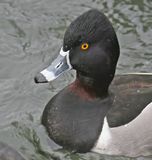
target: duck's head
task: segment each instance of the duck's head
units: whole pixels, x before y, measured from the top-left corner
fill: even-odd
[[[63,47],[61,48],[59,56],[53,61],[51,65],[35,77],[35,82],[40,83],[48,82],[53,80],[63,73],[65,71],[71,69],[75,69],[77,72],[77,76],[81,81],[85,83],[85,82],[89,81],[89,83],[100,83],[105,87],[105,91],[107,89],[114,76],[117,62],[119,55],[119,46],[116,34],[111,24],[107,18],[104,14],[97,10],[93,9],[86,12],[73,21],[67,29],[65,33],[63,43]]]

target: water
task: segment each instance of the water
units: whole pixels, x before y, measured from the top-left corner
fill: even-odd
[[[81,154],[71,154],[64,150],[52,151],[57,147],[48,137],[43,127],[40,122],[40,119],[45,105],[51,97],[72,81],[75,73],[71,72],[65,74],[51,84],[42,84],[38,85],[34,84],[33,78],[36,73],[48,65],[54,58],[60,49],[65,29],[69,25],[71,21],[82,13],[93,7],[102,10],[109,18],[112,22],[117,33],[121,48],[121,57],[120,57],[117,69],[117,73],[136,72],[151,72],[152,68],[152,18],[152,0],[136,0],[132,1],[128,0],[79,0],[75,1],[65,0],[58,0],[54,1],[46,0],[0,0],[0,76],[0,141],[2,141],[9,144],[18,150],[26,158],[30,160],[64,159],[75,160],[87,160],[91,159],[98,160],[130,160],[130,158],[106,156],[93,153]],[[148,160],[152,159],[147,157],[139,157],[135,160]]]

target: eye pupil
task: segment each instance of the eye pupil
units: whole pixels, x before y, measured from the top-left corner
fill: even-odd
[[[87,50],[89,48],[89,44],[87,43],[83,43],[81,46],[82,51],[83,50]]]

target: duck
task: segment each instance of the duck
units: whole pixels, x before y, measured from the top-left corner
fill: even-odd
[[[68,26],[63,39],[63,44],[56,59],[48,67],[37,73],[34,79],[36,83],[47,83],[54,80],[65,72],[72,69],[76,71],[76,77],[74,81],[54,96],[46,105],[42,115],[42,124],[45,127],[49,137],[56,143],[66,149],[81,153],[85,153],[90,151],[102,154],[121,155],[129,156],[150,155],[152,152],[152,127],[151,123],[152,119],[152,73],[126,73],[119,75],[115,75],[116,68],[120,53],[120,49],[118,39],[115,31],[109,19],[100,11],[96,9],[91,9],[79,16]]]

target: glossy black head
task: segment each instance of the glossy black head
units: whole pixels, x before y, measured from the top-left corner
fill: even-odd
[[[116,66],[119,55],[119,46],[116,34],[111,24],[105,15],[97,10],[93,9],[86,12],[80,16],[75,20],[74,20],[68,28],[64,36],[63,49],[65,51],[70,50],[69,54],[70,62],[73,68],[77,70],[78,74],[95,79],[99,80],[106,85],[110,86],[109,85],[112,80],[114,76]],[[89,45],[88,49],[86,50],[82,50],[80,46],[84,43],[88,43]]]

